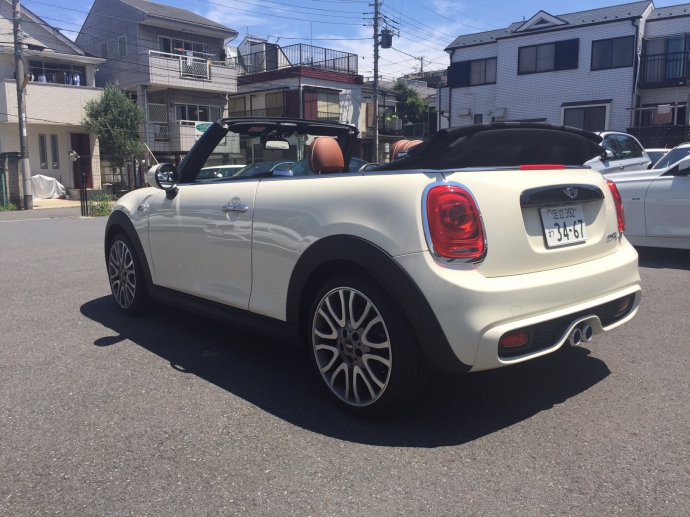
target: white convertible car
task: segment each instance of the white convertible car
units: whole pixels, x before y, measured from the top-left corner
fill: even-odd
[[[150,187],[124,195],[109,218],[105,235],[105,257],[112,293],[121,311],[137,313],[152,301],[170,304],[306,346],[320,384],[339,404],[357,413],[374,414],[403,408],[421,393],[431,371],[470,372],[511,365],[550,353],[565,345],[575,346],[632,319],[642,296],[635,251],[625,238],[622,205],[615,185],[581,163],[603,153],[599,135],[575,129],[530,123],[494,123],[440,131],[430,141],[411,147],[405,157],[354,173],[349,170],[356,129],[350,126],[303,119],[225,119],[211,125],[178,167],[163,163],[149,171]],[[198,180],[198,175],[220,143],[224,150],[228,131],[253,144],[245,150],[275,159],[308,158],[310,173],[297,175],[277,168],[269,174]]]
[[[614,180],[623,201],[626,220],[626,237],[633,245],[657,247],[690,249],[690,155],[664,168],[656,168],[641,172],[617,174],[613,176],[604,176]]]

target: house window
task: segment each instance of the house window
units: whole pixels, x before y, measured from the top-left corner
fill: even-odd
[[[175,106],[176,120],[180,121],[208,122],[217,120],[220,116],[212,119],[211,115],[215,109],[217,114],[221,108],[211,107],[207,105],[178,104]]]
[[[481,124],[483,121],[483,114],[475,114],[473,118],[474,124]]]
[[[239,97],[237,98],[232,98],[228,100],[228,117],[234,117],[245,116],[245,97]]]
[[[41,169],[48,169],[47,152],[46,135],[40,133],[38,136],[39,145],[39,149],[40,165]]]
[[[127,45],[126,36],[120,36],[118,39],[118,43],[119,57],[122,58],[127,56]]]
[[[564,108],[562,116],[563,125],[577,128],[595,132],[605,130],[607,117],[608,105],[599,105],[595,106],[583,106]]]
[[[100,45],[101,53],[101,57],[107,59],[108,59],[108,43],[106,42],[102,42]]]
[[[528,46],[519,48],[518,65],[518,75],[526,74],[573,69],[578,69],[579,49],[579,39],[571,39],[547,44]]]
[[[210,107],[210,120],[212,121],[216,121],[220,119],[222,115],[220,107],[212,107],[214,106]]]
[[[50,137],[51,150],[52,166],[53,169],[59,169],[59,165],[58,142],[58,138],[56,134],[51,134]]]
[[[450,88],[465,87],[486,84],[495,84],[496,80],[497,58],[487,58],[489,59],[474,60],[451,63],[448,74],[448,84]]]
[[[470,85],[492,84],[496,83],[496,76],[497,58],[491,58],[489,59],[476,60],[470,62]]]
[[[207,45],[206,44],[160,36],[158,39],[159,43],[159,51],[165,53],[184,54],[188,51],[192,52],[195,54],[209,54]]]
[[[29,60],[29,67],[33,76],[35,81],[47,83],[66,84],[79,86],[86,85],[85,67],[83,66],[54,62]]]
[[[283,116],[285,112],[284,101],[284,97],[283,92],[274,93],[266,94],[265,98],[266,116],[279,117]]]
[[[634,48],[634,36],[626,36],[617,38],[593,41],[592,46],[591,70],[600,70],[625,67],[629,67],[633,65]]]
[[[319,91],[317,99],[317,120],[324,120],[332,122],[340,122],[339,92]]]

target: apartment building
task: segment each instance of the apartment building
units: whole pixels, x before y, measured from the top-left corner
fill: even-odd
[[[100,95],[100,90],[95,85],[96,66],[104,60],[89,55],[81,48],[28,9],[22,7],[22,27],[24,46],[22,51],[25,73],[29,75],[25,98],[31,175],[41,174],[55,178],[68,188],[79,188],[81,181],[81,172],[85,173],[88,188],[100,188],[100,160],[97,141],[82,125],[84,104]],[[0,162],[7,175],[11,200],[18,204],[23,203],[23,192],[18,170],[19,138],[13,33],[12,4],[6,0],[1,0],[0,19],[0,30],[6,36],[0,44]],[[69,157],[70,150],[75,150],[81,157],[73,163]]]
[[[451,61],[448,71],[448,88],[439,88],[440,112],[450,127],[493,121],[540,121],[577,127],[598,131],[606,129],[635,133],[646,147],[672,146],[690,139],[690,114],[686,108],[690,94],[688,60],[690,56],[690,3],[657,9],[650,0],[555,16],[542,10],[528,20],[514,23],[504,29],[459,36],[447,48]]]
[[[360,117],[363,78],[358,73],[357,55],[332,49],[303,44],[280,46],[261,38],[247,37],[235,49],[238,65],[237,92],[228,96],[228,116],[273,116],[326,121],[357,125]],[[258,145],[242,140],[240,144],[240,153],[248,161],[302,159],[304,148],[309,142],[295,142],[290,150],[266,152]],[[361,155],[361,137],[355,151],[355,156]]]
[[[441,102],[442,109],[448,114],[451,127],[494,121],[541,121],[554,124],[562,124],[598,131],[606,129],[623,130],[630,126],[633,118],[631,108],[636,105],[637,56],[642,46],[646,20],[653,10],[652,2],[645,1],[556,16],[541,10],[528,20],[514,23],[504,29],[459,36],[446,49],[452,59],[448,72],[448,88],[439,91],[449,97]]]
[[[100,87],[116,80],[129,97],[140,105],[146,114],[146,121],[142,130],[142,137],[159,162],[166,161],[178,163],[206,128],[208,123],[226,115],[227,95],[236,92],[237,78],[236,61],[227,55],[226,40],[236,38],[237,31],[187,10],[144,0],[95,0],[77,38],[77,43],[89,52],[106,60],[99,68],[97,83]],[[212,159],[218,164],[234,163],[238,150],[238,141],[227,137],[224,147],[219,147]]]

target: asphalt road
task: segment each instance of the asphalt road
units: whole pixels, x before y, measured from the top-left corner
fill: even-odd
[[[423,404],[404,415],[381,421],[356,420],[336,409],[321,396],[300,351],[168,308],[143,319],[119,315],[109,297],[102,248],[105,219],[62,218],[31,220],[23,214],[0,214],[0,515],[203,515],[322,515],[681,516],[690,516],[690,252],[640,250],[644,293],[640,312],[632,322],[595,340],[588,346],[500,370],[433,380]]]

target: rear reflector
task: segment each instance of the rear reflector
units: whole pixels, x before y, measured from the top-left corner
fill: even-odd
[[[555,169],[564,169],[567,167],[562,164],[528,164],[526,165],[520,165],[519,168],[521,170],[534,170]]]
[[[622,199],[618,190],[614,182],[610,180],[607,180],[607,184],[612,194],[617,214],[618,227],[618,231],[622,233],[625,231],[625,222],[624,209]]]
[[[453,185],[440,185],[429,190],[427,197],[427,217],[430,236],[435,252],[442,257],[453,259],[478,260],[482,258],[486,249],[483,224],[478,208],[471,194],[463,188]]]
[[[499,344],[505,348],[510,348],[522,346],[527,344],[529,340],[529,333],[522,331],[502,336],[499,341]]]

